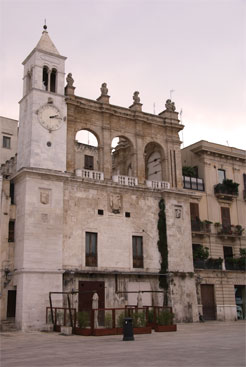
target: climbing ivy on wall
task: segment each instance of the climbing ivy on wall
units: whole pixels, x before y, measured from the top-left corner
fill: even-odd
[[[166,225],[165,204],[164,200],[162,198],[159,203],[159,210],[158,231],[159,233],[158,248],[161,255],[161,265],[160,274],[165,274],[167,274],[168,270],[168,249],[167,240]],[[164,303],[167,304],[167,297],[168,283],[167,276],[163,276],[159,275],[159,286],[165,290],[165,298]]]

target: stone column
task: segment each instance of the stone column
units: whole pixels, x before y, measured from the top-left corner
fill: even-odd
[[[112,173],[112,165],[111,146],[111,134],[110,127],[108,126],[104,126],[103,129],[102,138],[103,136],[103,155],[102,160],[103,166],[102,164],[102,169],[104,173],[104,178],[109,179],[111,179]]]

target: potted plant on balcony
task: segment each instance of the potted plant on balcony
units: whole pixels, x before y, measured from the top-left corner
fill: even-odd
[[[212,222],[208,220],[204,220],[202,223],[204,232],[206,232],[210,233],[211,231],[211,226]]]
[[[173,324],[174,315],[171,311],[167,310],[161,310],[157,316],[157,323],[155,327],[155,331],[158,332],[167,332],[176,331],[177,329],[177,325],[175,324]]]
[[[244,228],[240,225],[236,225],[235,228],[235,232],[234,233],[239,236],[241,236],[244,231]]]
[[[238,194],[238,188],[239,184],[229,179],[225,179],[224,181],[223,179],[223,183],[218,183],[220,184],[215,185],[214,190],[215,194],[221,194],[237,196]]]

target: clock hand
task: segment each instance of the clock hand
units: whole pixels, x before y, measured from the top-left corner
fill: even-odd
[[[58,117],[58,114],[51,116],[48,117],[50,118],[54,118]]]

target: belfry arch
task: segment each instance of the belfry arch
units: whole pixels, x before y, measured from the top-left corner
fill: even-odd
[[[149,142],[145,147],[144,153],[145,159],[145,176],[146,180],[155,181],[164,181],[166,178],[165,170],[164,155],[164,151],[160,144],[159,144],[155,142]]]

